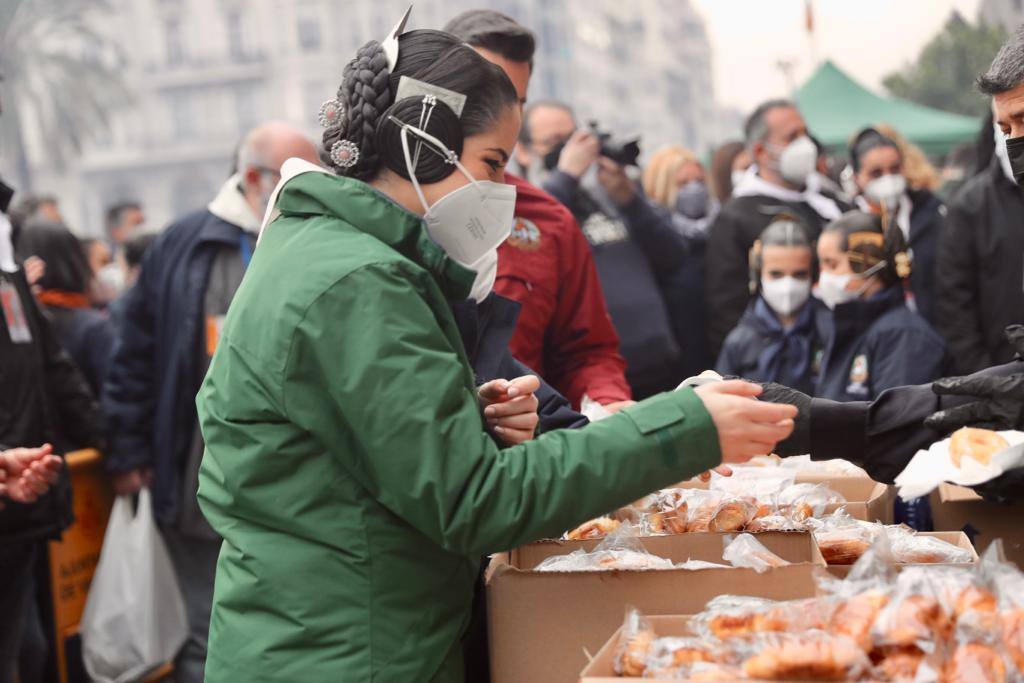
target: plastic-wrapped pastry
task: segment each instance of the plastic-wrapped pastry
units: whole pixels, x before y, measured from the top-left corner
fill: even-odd
[[[920,665],[924,658],[924,653],[916,648],[895,648],[888,650],[878,652],[880,658],[874,669],[874,676],[882,681],[893,683],[912,683],[916,678]]]
[[[690,665],[675,667],[656,668],[650,667],[646,674],[648,678],[657,679],[670,679],[683,680],[693,683],[705,683],[732,682],[746,678],[743,671],[735,665],[712,662],[696,662]]]
[[[956,648],[944,666],[942,679],[943,683],[1004,683],[1007,679],[1007,673],[1006,664],[1000,652],[993,647],[979,643],[963,643]]]
[[[813,598],[809,599],[782,602],[766,608],[755,616],[752,631],[757,632],[793,632],[824,629],[829,620],[827,604],[823,601]]]
[[[711,662],[717,660],[716,653],[707,640],[696,638],[672,637],[664,637],[655,641],[650,649],[649,664],[655,668],[678,667],[692,664],[696,662]]]
[[[1002,639],[1008,653],[1019,671],[1024,672],[1024,609],[1014,609],[1002,614]]]
[[[656,640],[656,636],[646,619],[635,609],[631,608],[627,611],[622,630],[622,639],[616,654],[614,668],[616,673],[621,676],[639,677],[644,675],[653,642]]]
[[[764,599],[745,596],[724,595],[712,599],[701,614],[695,617],[695,625],[699,633],[706,633],[722,640],[755,632],[759,616],[769,608],[780,603]]]
[[[823,536],[815,535],[819,548],[827,564],[834,565],[853,565],[870,548],[871,542],[864,539],[855,529],[845,533],[835,531]]]
[[[855,596],[841,603],[832,615],[829,625],[828,632],[848,637],[866,651],[870,650],[872,643],[871,629],[878,615],[888,602],[888,596],[880,590],[871,590]]]
[[[818,631],[812,631],[802,634],[773,634],[758,653],[744,662],[743,670],[750,678],[768,680],[799,680],[844,681],[858,678],[870,668],[870,661],[862,650],[852,641],[843,637],[837,637]]]
[[[921,642],[930,642],[948,637],[952,629],[952,621],[938,599],[930,595],[913,594],[891,601],[880,614],[873,630],[874,642],[880,646],[911,647]]]
[[[568,540],[579,540],[598,539],[603,538],[620,526],[620,521],[606,517],[601,517],[586,522],[570,532],[566,533],[565,538]]]
[[[723,559],[735,567],[752,568],[760,574],[770,569],[788,565],[791,563],[775,555],[749,533],[745,533],[725,541],[725,550],[723,554]]]
[[[657,493],[650,507],[649,521],[651,529],[654,533],[673,534],[685,533],[688,520],[688,504],[685,491],[681,489],[667,489]]]
[[[997,599],[995,595],[986,588],[979,586],[975,583],[971,582],[960,591],[955,603],[955,613],[958,617],[969,612],[986,612],[991,613],[997,611]]]
[[[907,564],[969,563],[974,559],[971,552],[935,537],[916,535],[910,533],[894,534],[890,533],[891,549],[896,562]]]
[[[754,517],[758,508],[753,504],[744,500],[733,500],[722,503],[714,512],[708,524],[708,530],[714,532],[734,532],[743,530]]]

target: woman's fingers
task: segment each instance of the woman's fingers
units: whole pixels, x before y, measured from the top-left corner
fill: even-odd
[[[748,397],[752,398],[760,395],[764,389],[759,385],[741,380],[727,380],[720,382],[713,382],[702,385],[696,389],[697,394],[702,396],[706,394],[720,394]]]
[[[481,399],[489,402],[501,400],[505,396],[509,383],[506,379],[496,379],[482,384],[478,389],[478,394]]]
[[[538,417],[536,412],[531,412],[502,418],[495,420],[489,420],[489,423],[493,426],[509,429],[528,430],[532,430],[536,428],[538,421]]]
[[[536,413],[539,405],[538,399],[533,394],[530,394],[511,399],[507,401],[490,405],[485,408],[484,413],[485,417],[489,420],[501,418],[524,413]]]
[[[506,392],[509,398],[513,398],[536,392],[540,387],[540,379],[534,375],[526,375],[514,379],[508,382],[508,388]]]

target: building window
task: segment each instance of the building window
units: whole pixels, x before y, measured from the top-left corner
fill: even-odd
[[[225,19],[229,57],[234,61],[239,62],[245,61],[246,57],[244,43],[243,20],[241,13],[237,10],[232,9],[226,12]]]
[[[296,24],[298,40],[301,51],[308,53],[317,52],[321,49],[322,41],[320,16],[315,6],[307,5],[298,8]]]
[[[191,140],[197,136],[198,131],[192,99],[186,93],[178,93],[171,96],[170,106],[174,131],[177,140]]]
[[[176,18],[170,18],[164,21],[164,33],[166,57],[168,66],[177,66],[182,64],[185,59],[182,29],[180,20]]]
[[[242,86],[235,91],[235,96],[236,116],[239,135],[244,134],[251,129],[256,126],[260,119],[258,108],[258,100],[254,86]]]

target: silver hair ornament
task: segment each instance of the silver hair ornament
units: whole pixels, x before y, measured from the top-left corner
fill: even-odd
[[[337,167],[346,169],[354,166],[358,163],[359,157],[359,149],[351,140],[341,140],[334,143],[330,150],[330,158]]]
[[[344,105],[337,99],[332,99],[322,103],[317,116],[319,124],[324,128],[330,128],[338,126],[344,121],[346,111]]]

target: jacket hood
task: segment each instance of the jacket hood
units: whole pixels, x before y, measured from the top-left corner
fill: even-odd
[[[422,219],[401,207],[389,198],[364,182],[331,174],[323,169],[297,159],[289,159],[282,167],[282,180],[273,194],[262,229],[268,231],[279,216],[305,217],[326,216],[342,220],[360,231],[377,239],[430,272],[449,298],[459,300],[468,296],[476,274],[451,259],[443,249],[428,237]]]

